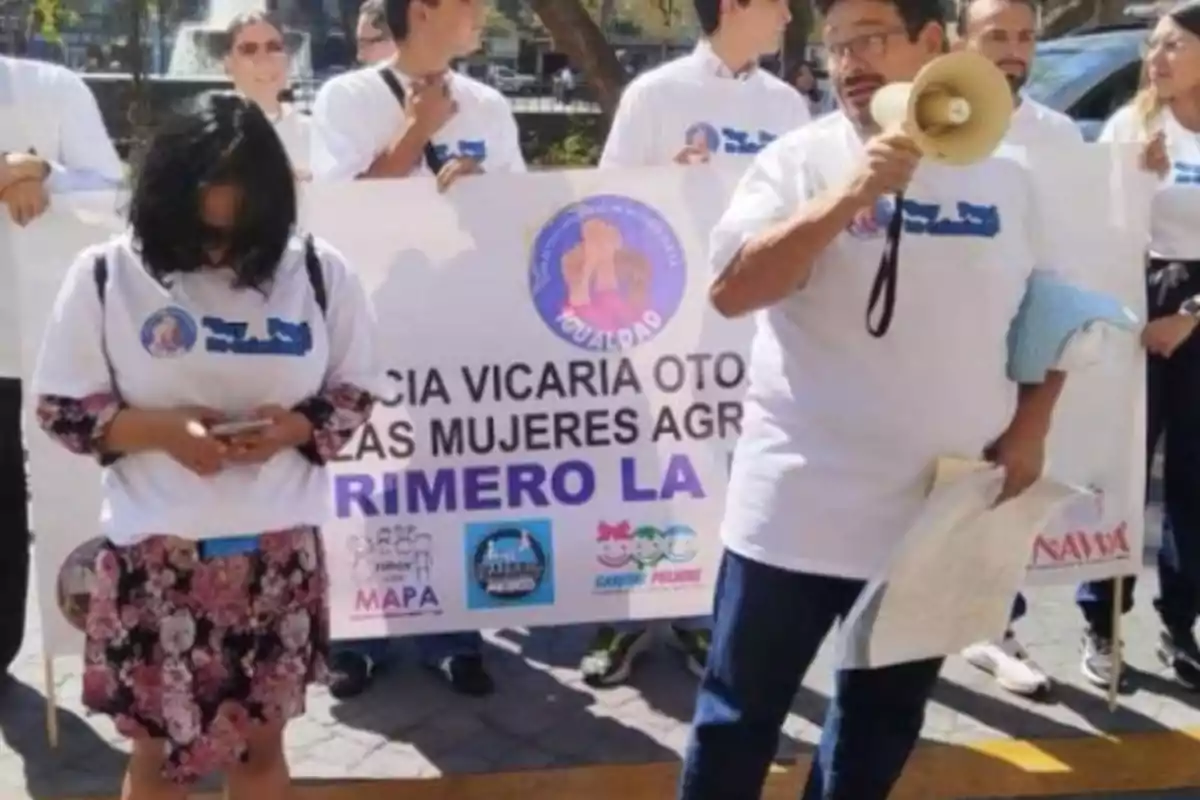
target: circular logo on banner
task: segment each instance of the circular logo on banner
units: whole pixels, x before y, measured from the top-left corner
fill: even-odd
[[[506,527],[493,530],[479,541],[474,552],[475,578],[479,586],[489,597],[508,602],[518,602],[530,598],[539,589],[546,575],[548,565],[546,552],[537,536],[529,530],[515,527]]]
[[[578,348],[601,353],[626,351],[655,338],[677,312],[685,295],[687,263],[682,246],[665,218],[651,207],[628,197],[599,194],[561,210],[539,233],[533,245],[530,273],[530,293],[539,315],[556,335]]]
[[[685,145],[704,150],[710,153],[715,153],[719,151],[721,146],[721,136],[715,127],[705,122],[695,124],[688,128],[685,134]]]
[[[185,310],[176,306],[169,306],[154,312],[147,318],[142,327],[140,335],[141,343],[148,353],[157,358],[174,358],[185,354],[193,348],[197,340],[197,324]]]
[[[57,576],[56,596],[59,608],[65,619],[76,629],[86,633],[86,624],[95,578],[96,559],[105,539],[98,537],[87,541],[73,550],[62,563]]]
[[[855,239],[871,239],[883,236],[892,217],[895,212],[894,201],[890,198],[881,197],[877,199],[873,207],[858,212],[846,231]]]

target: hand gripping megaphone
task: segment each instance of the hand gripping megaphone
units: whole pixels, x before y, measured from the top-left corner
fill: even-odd
[[[938,57],[922,69],[911,83],[892,83],[877,91],[871,101],[870,112],[877,125],[884,131],[900,130],[911,138],[926,158],[956,166],[970,165],[991,155],[1007,133],[1014,110],[1012,91],[1004,73],[985,57],[974,52],[956,52]]]
[[[948,165],[965,166],[987,158],[995,151],[1007,133],[1014,109],[1012,90],[1003,72],[984,56],[970,52],[955,52],[935,58],[921,70],[912,82],[892,83],[878,90],[872,98],[870,109],[872,117],[881,130],[902,132],[910,137],[925,157]],[[871,290],[867,311],[867,329],[876,339],[884,336],[891,324],[896,296],[898,246],[903,229],[903,192],[896,196],[881,263]],[[875,309],[882,300],[883,306],[875,322]]]

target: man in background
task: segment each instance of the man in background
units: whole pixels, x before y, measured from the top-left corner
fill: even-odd
[[[363,65],[381,63],[395,56],[395,43],[387,30],[383,0],[366,0],[360,8],[356,28],[356,49],[358,62]]]
[[[0,56],[0,684],[14,660],[23,640],[29,575],[28,493],[22,433],[18,303],[16,279],[8,250],[9,220],[18,227],[29,225],[47,210],[52,194],[112,188],[120,183],[124,170],[105,128],[95,99],[86,84],[74,73],[56,64]]]
[[[964,0],[959,4],[958,29],[958,47],[984,55],[1004,71],[1012,89],[1016,109],[1003,145],[1027,148],[1070,146],[1082,143],[1083,138],[1077,126],[1068,116],[1045,106],[1024,95],[1022,91],[1030,75],[1039,26],[1039,12],[1033,0]],[[977,643],[965,649],[961,655],[973,666],[993,676],[1002,688],[1021,696],[1033,696],[1051,689],[1052,681],[1042,668],[1034,662],[1016,637],[1011,626],[998,641]],[[1028,609],[1024,595],[1018,595],[1013,608],[1012,624],[1022,618]]]
[[[811,120],[806,101],[800,94],[758,64],[761,58],[778,52],[791,15],[787,3],[776,0],[695,0],[695,9],[705,35],[693,52],[640,75],[625,88],[599,164],[603,168],[699,164],[716,159],[740,159],[747,162],[768,143]],[[652,644],[654,631],[642,621],[622,621],[599,626],[582,659],[580,668],[586,682],[593,686],[611,686],[626,682],[638,657]],[[709,618],[705,616],[665,621],[665,636],[682,655],[685,666],[698,677],[703,674],[711,638]]]
[[[456,181],[481,172],[524,172],[526,167],[520,147],[517,124],[507,99],[494,89],[451,69],[451,62],[479,49],[486,12],[484,0],[383,0],[384,20],[396,52],[392,58],[331,79],[321,89],[314,104],[312,165],[315,180],[435,177],[441,190],[448,190]],[[479,631],[462,631],[416,637],[421,661],[460,694],[479,696],[491,693],[495,687],[483,661]],[[332,693],[339,698],[353,697],[367,689],[386,654],[386,639],[344,644],[332,657]]]

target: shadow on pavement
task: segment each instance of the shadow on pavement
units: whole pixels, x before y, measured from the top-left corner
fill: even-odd
[[[587,691],[559,680],[553,673],[526,664],[521,655],[485,643],[484,657],[497,684],[496,692],[488,698],[466,698],[453,694],[442,681],[419,666],[405,647],[404,658],[396,658],[365,695],[333,706],[332,714],[339,724],[380,734],[389,740],[409,743],[444,775],[573,766],[592,763],[601,752],[608,763],[646,763],[675,759],[674,753],[647,735],[612,718],[612,713]]]

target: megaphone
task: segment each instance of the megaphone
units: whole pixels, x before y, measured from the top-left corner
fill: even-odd
[[[877,91],[871,100],[870,114],[882,131],[901,131],[910,138],[926,158],[949,165],[966,166],[989,157],[1000,144],[1008,130],[1014,110],[1012,91],[1005,74],[985,57],[976,53],[961,51],[940,56],[922,68],[913,81],[888,84]],[[871,289],[866,318],[868,333],[877,338],[884,336],[890,326],[895,307],[899,243],[903,229],[903,193],[896,195],[893,215],[888,225],[886,242],[878,271]],[[875,308],[881,303],[881,309],[876,320]]]
[[[911,138],[926,158],[950,165],[966,166],[988,157],[994,152],[1007,133],[1014,110],[1012,91],[1005,74],[988,59],[976,53],[963,51],[940,56],[924,67],[911,82],[889,84],[876,92],[871,101],[870,113],[881,130],[900,130]]]

